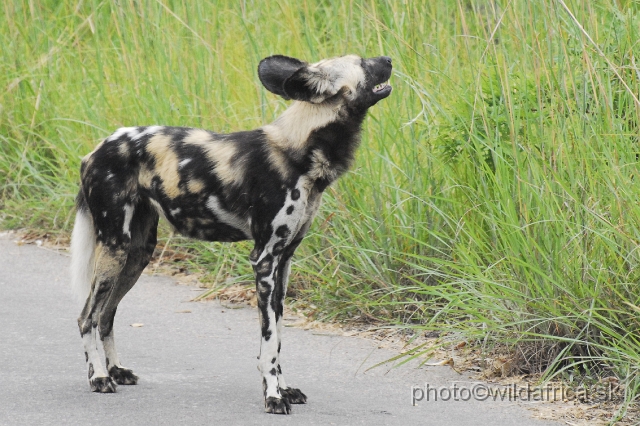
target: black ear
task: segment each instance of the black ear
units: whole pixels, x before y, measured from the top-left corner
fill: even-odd
[[[310,102],[313,97],[318,93],[310,87],[310,79],[312,76],[307,67],[303,67],[291,75],[284,83],[283,88],[288,97],[300,101]]]
[[[320,103],[337,93],[335,82],[331,77],[322,70],[311,66],[306,66],[293,73],[284,83],[284,91],[288,97],[296,100],[314,103]]]
[[[258,69],[258,73],[260,80],[266,89],[273,93],[278,95],[288,100],[292,98],[284,89],[284,82],[291,77],[295,73],[308,64],[297,59],[281,55],[275,55],[263,59],[259,64]]]

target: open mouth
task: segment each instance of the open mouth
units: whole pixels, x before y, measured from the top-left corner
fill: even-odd
[[[382,91],[388,87],[390,87],[390,86],[387,80],[384,82],[379,84],[374,87],[373,90],[374,93],[377,93]]]

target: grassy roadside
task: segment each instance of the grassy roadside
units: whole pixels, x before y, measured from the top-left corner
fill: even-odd
[[[256,127],[275,117],[287,106],[259,86],[255,70],[260,58],[276,52],[311,60],[350,52],[370,56],[384,53],[395,58],[394,94],[370,112],[355,170],[328,191],[312,232],[297,254],[292,286],[298,298],[316,307],[318,319],[361,318],[426,329],[460,332],[486,346],[508,345],[519,355],[519,371],[564,375],[615,374],[625,386],[626,404],[639,397],[640,335],[638,161],[640,71],[635,57],[640,55],[640,7],[636,1],[497,1],[332,2],[118,1],[5,1],[0,7],[0,100],[0,216],[3,226],[70,230],[80,158],[117,126],[137,124],[185,125],[228,131]],[[173,240],[199,253],[197,260],[208,268],[212,281],[249,278],[248,245],[213,245]]]

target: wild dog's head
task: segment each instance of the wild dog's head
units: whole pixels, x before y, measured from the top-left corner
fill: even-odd
[[[259,64],[258,71],[261,82],[270,91],[286,99],[291,99],[318,104],[325,102],[345,103],[352,107],[366,109],[390,95],[392,88],[388,83],[392,70],[392,59],[386,56],[364,59],[354,55],[350,55],[324,60],[313,64],[309,64],[300,60],[280,55],[275,55],[264,59]]]

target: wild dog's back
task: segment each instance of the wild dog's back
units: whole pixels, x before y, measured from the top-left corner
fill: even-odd
[[[238,134],[224,135],[200,129],[173,127],[150,126],[120,129],[99,145],[93,152],[83,159],[82,172],[82,186],[89,204],[100,222],[99,227],[112,225],[121,228],[125,223],[114,223],[113,219],[121,212],[125,205],[134,205],[140,201],[147,201],[180,232],[188,236],[213,241],[240,241],[251,237],[249,222],[251,200],[246,196],[247,172],[251,155],[260,155],[259,132],[244,132],[241,138]]]

